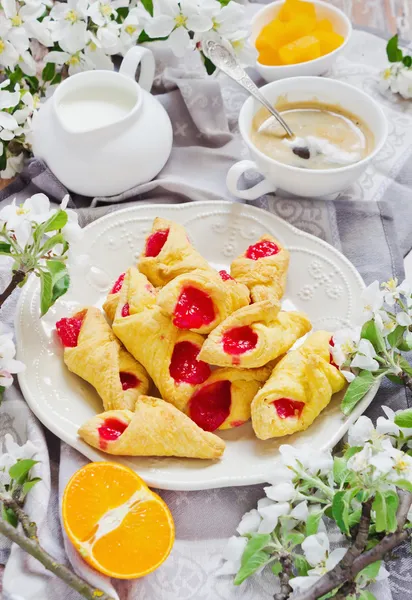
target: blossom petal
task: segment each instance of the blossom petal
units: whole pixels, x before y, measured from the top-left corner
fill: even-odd
[[[326,560],[325,564],[326,568],[328,571],[334,568],[343,558],[347,552],[347,548],[337,548],[331,552]]]
[[[290,579],[289,583],[295,593],[296,592],[303,591],[308,589],[314,585],[318,581],[320,577],[319,575],[314,575],[310,576],[301,576]]]
[[[307,560],[311,566],[315,566],[324,561],[329,550],[329,541],[328,536],[324,533],[317,533],[319,534],[312,535],[306,538],[302,543],[302,548],[304,552],[305,556]]]
[[[292,500],[296,494],[294,485],[288,482],[284,482],[276,485],[264,488],[267,497],[273,500],[280,502],[286,502]]]
[[[175,22],[173,18],[167,15],[160,15],[162,16],[151,18],[153,19],[148,20],[145,26],[145,30],[148,36],[152,38],[165,37],[169,36],[173,30],[175,25]]]
[[[246,533],[252,533],[257,531],[261,521],[261,517],[259,513],[256,509],[252,509],[252,510],[244,514],[236,530],[240,535],[244,535]]]
[[[11,114],[4,112],[0,112],[0,126],[5,129],[13,130],[17,128],[18,124],[16,120]]]

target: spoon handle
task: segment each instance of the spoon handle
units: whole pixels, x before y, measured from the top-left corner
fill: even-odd
[[[294,137],[293,132],[277,110],[269,103],[251,79],[237,61],[231,52],[222,44],[213,39],[207,39],[204,45],[204,50],[207,57],[212,61],[214,65],[222,71],[245,89],[257,100],[266,107],[269,112],[274,116],[287,133],[289,137]]]

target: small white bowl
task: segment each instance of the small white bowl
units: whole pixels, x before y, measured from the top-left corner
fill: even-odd
[[[332,22],[334,31],[344,37],[344,41],[342,45],[330,53],[316,59],[301,63],[290,65],[268,66],[256,61],[256,68],[263,78],[268,82],[274,81],[285,78],[299,76],[316,76],[324,74],[330,69],[337,58],[342,52],[350,39],[352,31],[352,25],[348,18],[342,11],[328,3],[318,0],[312,0],[316,11],[316,17],[320,19],[326,18]],[[256,14],[252,21],[252,29],[251,41],[254,46],[256,40],[263,27],[276,18],[282,5],[284,4],[284,0],[278,0],[266,6]]]

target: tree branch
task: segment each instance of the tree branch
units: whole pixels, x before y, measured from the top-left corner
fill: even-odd
[[[282,566],[282,571],[279,575],[280,585],[280,592],[274,595],[274,600],[287,600],[293,590],[289,583],[290,578],[294,576],[293,572],[293,568],[292,561],[290,555],[281,556],[279,560]]]
[[[5,289],[0,295],[0,308],[15,289],[24,279],[26,277],[26,273],[20,269],[13,272],[13,276],[9,284]]]
[[[37,532],[37,526],[35,522],[31,521],[29,517],[17,502],[11,497],[7,495],[0,493],[0,502],[2,502],[5,507],[11,509],[15,514],[18,520],[21,524],[24,532],[27,537],[33,540],[38,541]]]
[[[404,371],[402,371],[399,375],[399,377],[403,382],[405,386],[406,387],[410,390],[412,391],[412,377],[409,375]]]
[[[345,599],[356,591],[356,584],[352,581],[350,581],[343,584],[343,585],[336,593],[331,599],[332,600],[347,600]]]
[[[396,518],[398,523],[398,531],[402,530],[406,522],[408,514],[412,504],[412,493],[407,491],[402,490],[398,490],[399,502]]]
[[[0,518],[0,533],[4,535],[21,548],[40,562],[45,568],[53,573],[88,600],[114,600],[113,598],[101,590],[93,587],[74,573],[64,565],[57,563],[53,557],[44,550],[36,540],[26,537],[11,525]]]

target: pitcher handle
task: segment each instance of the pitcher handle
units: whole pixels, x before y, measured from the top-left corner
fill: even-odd
[[[228,189],[233,195],[246,200],[254,200],[262,196],[267,193],[273,192],[276,190],[276,186],[272,183],[265,179],[248,189],[244,189],[242,190],[238,188],[238,183],[240,178],[247,170],[252,169],[257,171],[260,173],[259,169],[255,162],[250,160],[244,160],[237,163],[230,168],[227,175],[226,182]]]
[[[139,46],[135,46],[126,53],[120,66],[119,72],[124,75],[135,79],[136,74],[136,70],[139,64],[141,64],[141,70],[138,82],[141,87],[149,92],[150,92],[153,83],[155,72],[155,62],[153,54],[150,49]]]

